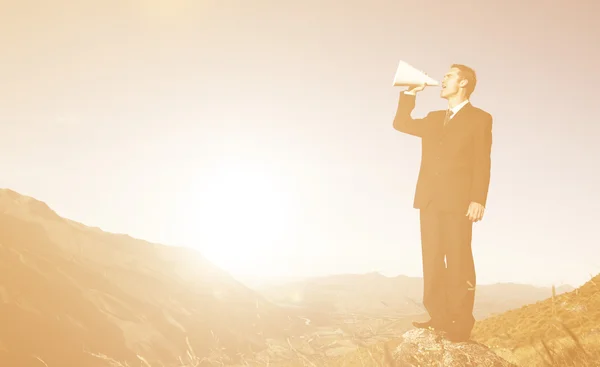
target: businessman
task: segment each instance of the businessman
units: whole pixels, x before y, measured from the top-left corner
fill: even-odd
[[[430,328],[444,332],[448,341],[459,342],[469,340],[474,323],[473,310],[475,294],[476,277],[471,245],[473,223],[482,220],[486,206],[490,179],[492,134],[492,116],[485,111],[472,105],[469,100],[476,86],[476,73],[469,66],[453,64],[442,80],[440,96],[448,101],[448,109],[430,112],[423,118],[412,118],[411,114],[415,106],[416,96],[425,86],[416,86],[401,92],[393,126],[398,131],[421,138],[422,146],[422,156],[414,200],[414,208],[419,209],[424,283],[424,294],[423,303],[431,319],[426,322],[412,322],[417,328]]]

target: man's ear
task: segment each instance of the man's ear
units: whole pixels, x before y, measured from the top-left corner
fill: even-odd
[[[464,88],[467,86],[469,81],[467,79],[463,78],[459,83],[459,87]]]

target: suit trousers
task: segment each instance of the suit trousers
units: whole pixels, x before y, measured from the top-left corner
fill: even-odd
[[[420,209],[420,222],[423,268],[424,290],[423,303],[433,321],[441,323],[454,332],[469,337],[475,322],[473,312],[475,293],[476,277],[471,245],[473,224],[464,213],[440,210],[436,208],[435,203],[431,202],[425,208]]]

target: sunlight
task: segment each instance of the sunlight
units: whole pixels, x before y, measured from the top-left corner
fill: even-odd
[[[264,165],[225,162],[219,165],[217,169],[197,180],[191,188],[189,197],[180,206],[179,216],[185,222],[183,235],[187,242],[202,252],[204,256],[218,266],[233,274],[249,274],[262,275],[277,259],[277,253],[281,253],[285,247],[285,236],[290,225],[292,212],[289,189],[277,174]]]

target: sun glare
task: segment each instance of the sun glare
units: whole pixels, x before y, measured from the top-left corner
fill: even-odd
[[[192,246],[201,251],[204,256],[217,265],[233,274],[262,275],[277,261],[277,254],[285,250],[285,239],[291,219],[290,193],[283,180],[271,170],[261,165],[235,164],[223,164],[196,181],[190,189],[190,195],[180,206],[179,218],[184,221],[183,235],[188,246]]]

